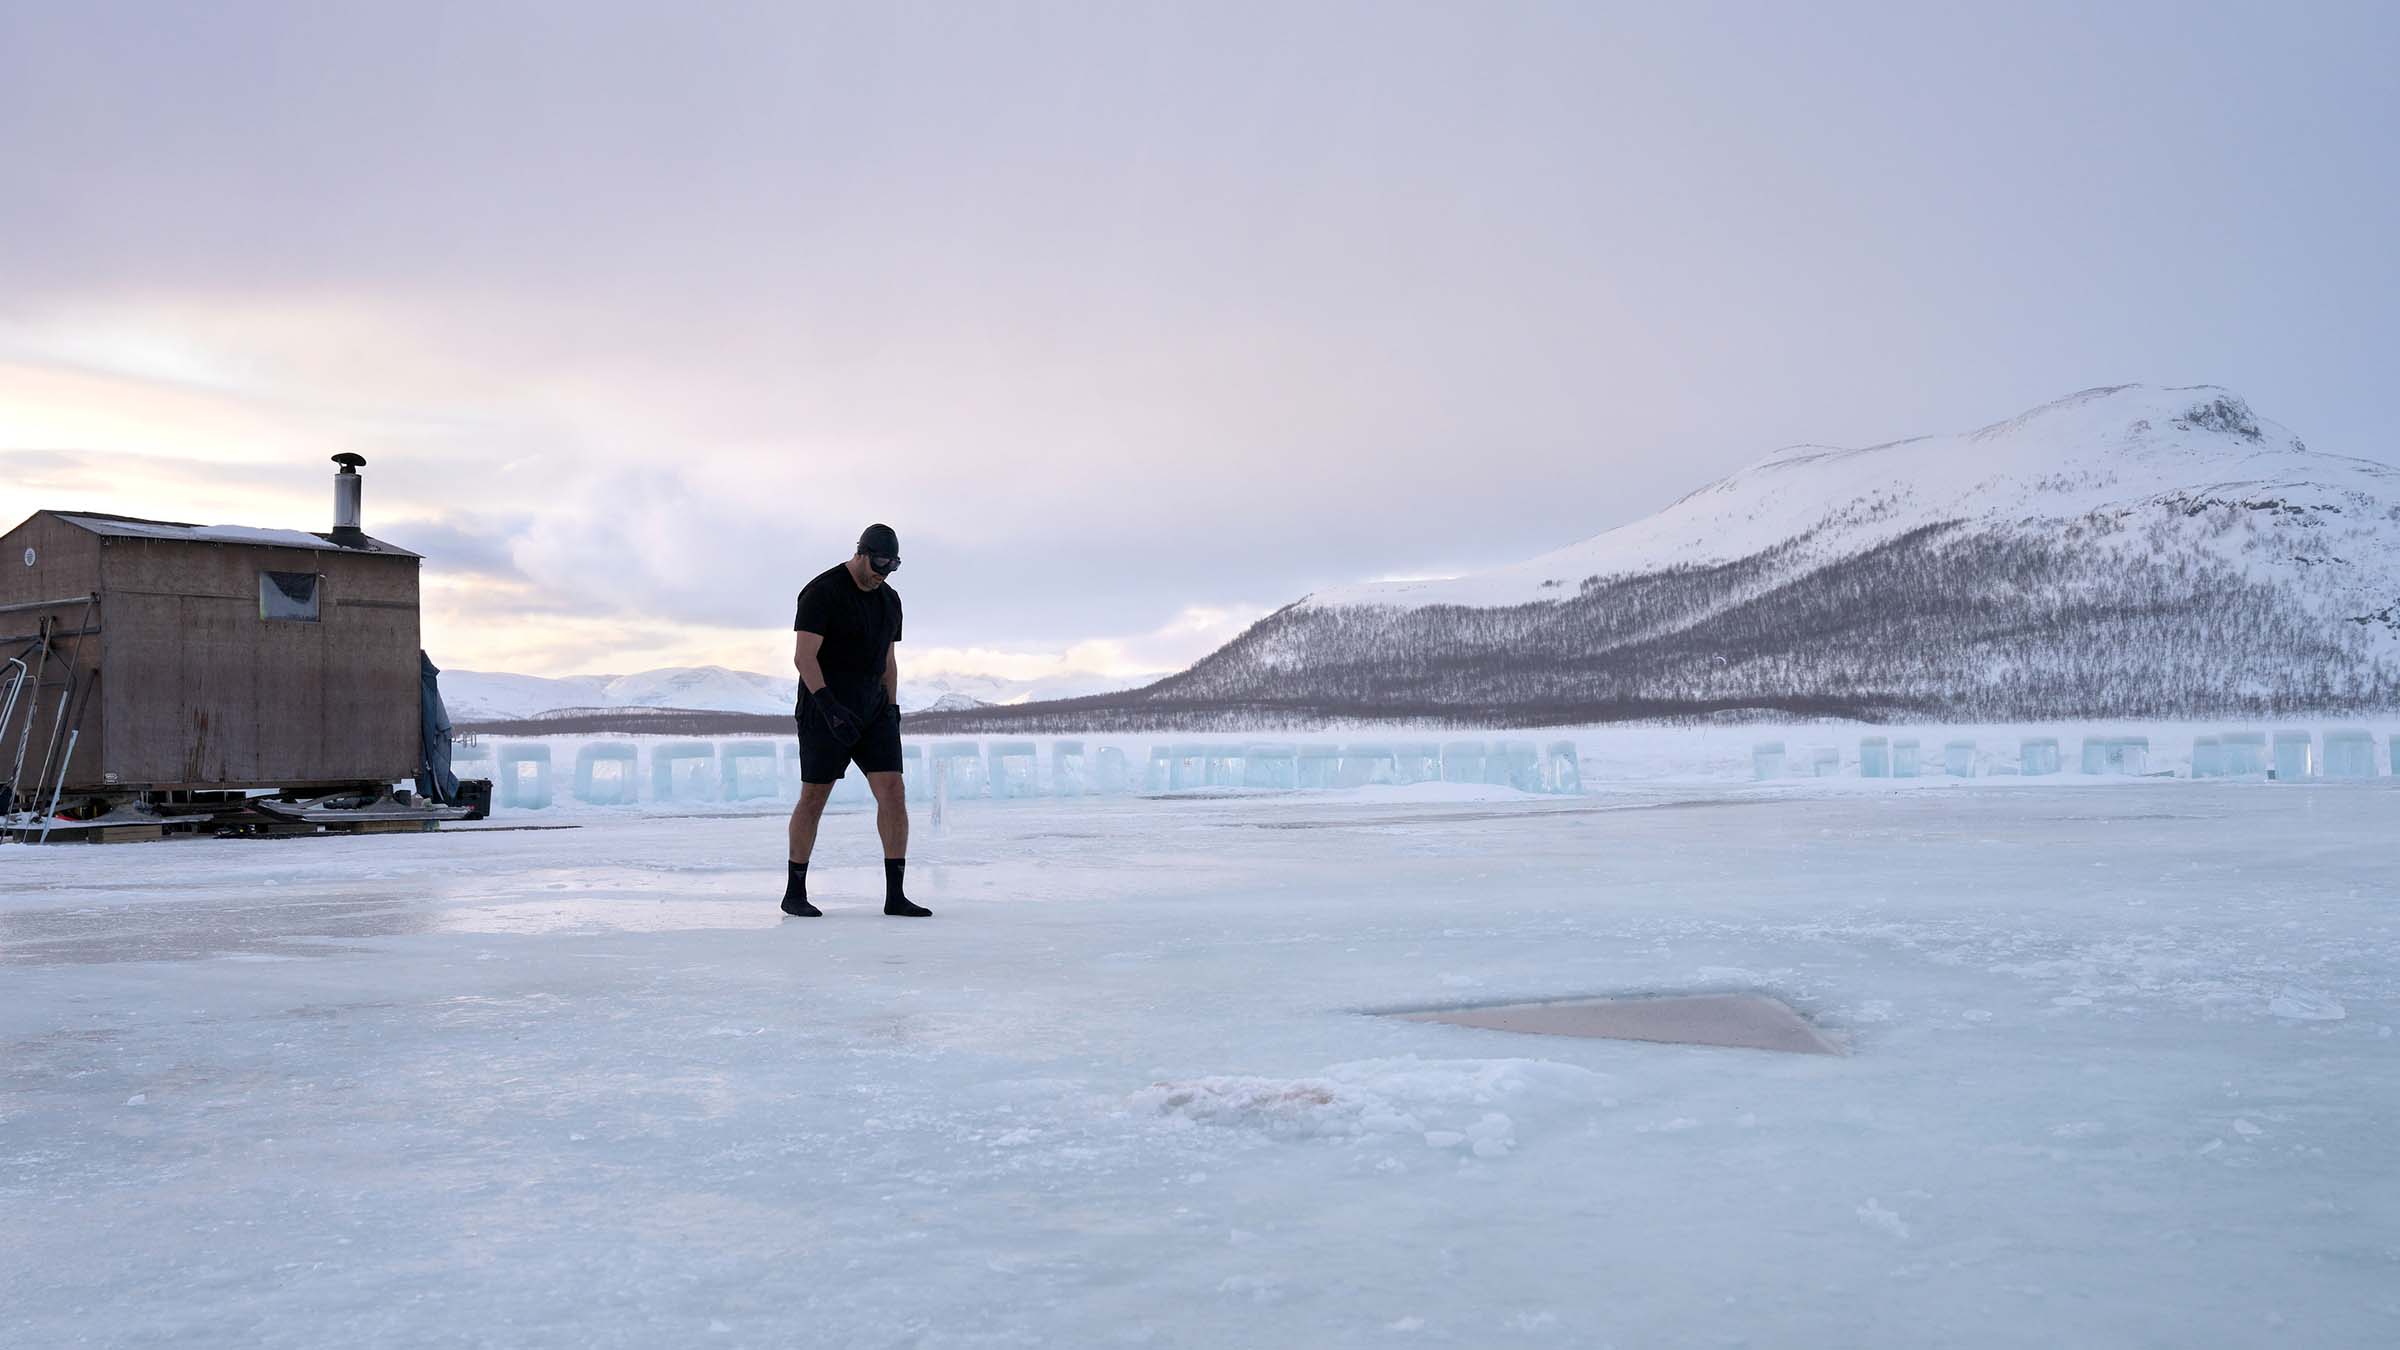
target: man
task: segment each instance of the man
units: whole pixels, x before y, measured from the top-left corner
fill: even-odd
[[[802,689],[796,711],[803,785],[789,824],[787,889],[781,907],[788,916],[821,917],[806,895],[806,875],[819,821],[833,787],[853,761],[865,776],[877,805],[877,828],[883,847],[886,888],[884,914],[899,917],[929,917],[932,912],[908,900],[903,887],[908,824],[903,783],[895,648],[903,633],[900,597],[885,580],[901,564],[896,533],[887,525],[874,524],[861,534],[853,557],[810,580],[799,595],[796,609],[794,661]]]

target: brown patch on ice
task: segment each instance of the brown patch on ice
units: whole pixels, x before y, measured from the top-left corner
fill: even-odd
[[[1649,997],[1600,998],[1391,1013],[1396,1018],[1519,1033],[1757,1049],[1793,1053],[1839,1055],[1843,1051],[1782,1001],[1760,994],[1713,994]]]

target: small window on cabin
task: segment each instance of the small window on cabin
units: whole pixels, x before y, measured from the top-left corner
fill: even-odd
[[[316,622],[319,618],[318,574],[275,572],[261,572],[259,585],[260,617],[264,620]]]

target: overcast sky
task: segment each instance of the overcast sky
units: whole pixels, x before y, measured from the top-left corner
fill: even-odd
[[[1013,674],[1178,667],[1313,586],[1507,563],[1636,518],[1786,442],[1862,443],[1977,426],[2096,383],[2225,383],[2321,449],[2400,462],[2392,409],[2400,355],[2400,5],[1233,3],[1134,5],[123,4],[0,0],[0,529],[40,506],[327,529],[332,452],[367,455],[369,530],[427,554],[427,646],[442,665],[559,674],[706,662],[785,672],[792,593],[878,519],[902,535],[911,667]]]

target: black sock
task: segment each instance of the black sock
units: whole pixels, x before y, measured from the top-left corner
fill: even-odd
[[[928,917],[932,912],[913,903],[904,894],[904,881],[905,859],[886,858],[884,862],[886,878],[886,892],[885,911],[887,915],[914,917]]]
[[[787,890],[782,902],[782,909],[788,914],[799,916],[820,916],[821,912],[808,901],[806,891],[807,862],[791,862],[787,861]]]

